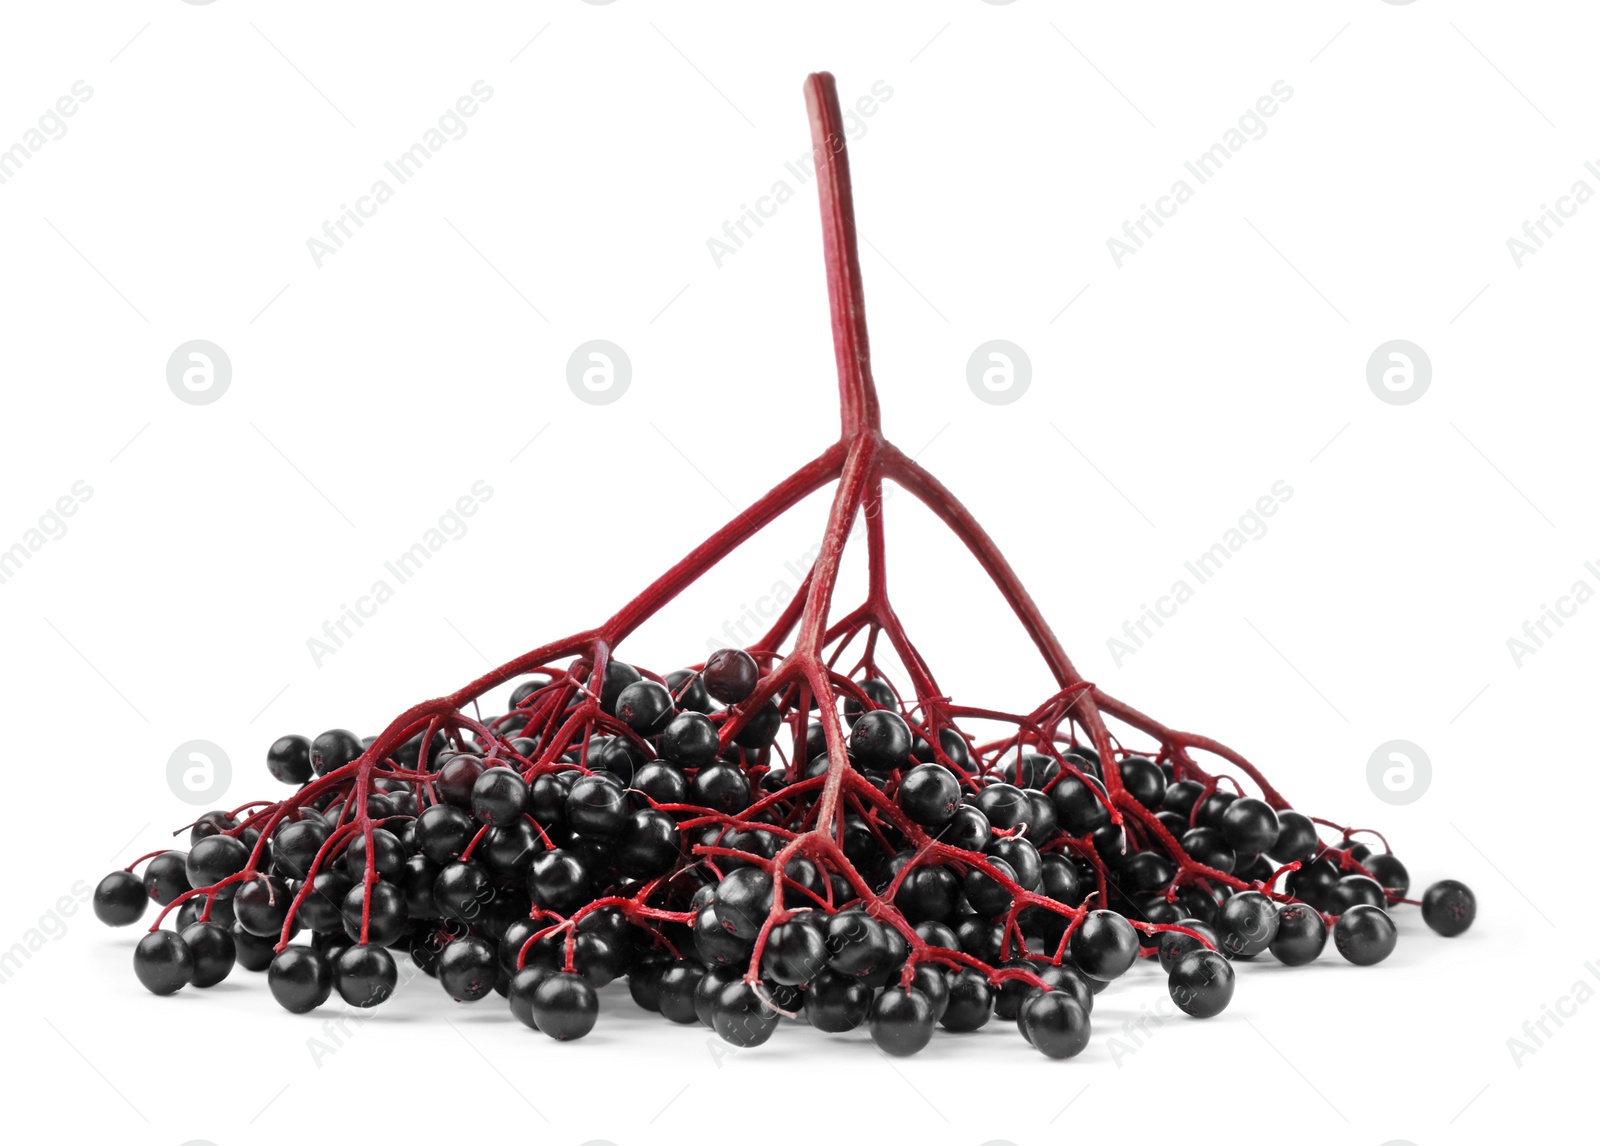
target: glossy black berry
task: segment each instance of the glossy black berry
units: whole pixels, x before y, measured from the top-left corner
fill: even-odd
[[[1179,842],[1185,852],[1196,861],[1226,874],[1233,873],[1237,860],[1237,854],[1232,846],[1226,842],[1221,832],[1214,828],[1204,827],[1194,827],[1183,833]]]
[[[777,1027],[780,1016],[760,998],[753,986],[742,981],[736,981],[723,987],[714,998],[711,1009],[712,1028],[725,1041],[742,1048],[760,1045],[768,1040]]]
[[[658,747],[662,759],[671,762],[681,768],[700,768],[714,762],[720,749],[716,726],[703,714],[696,712],[684,712],[671,719],[660,736]]]
[[[346,1003],[359,1008],[374,1007],[387,1000],[394,990],[397,980],[397,969],[391,954],[382,947],[357,943],[345,949],[338,957],[334,965],[334,982],[341,997]]]
[[[444,946],[438,961],[438,979],[445,992],[458,1002],[472,1002],[484,998],[493,991],[498,975],[498,968],[495,948],[487,941],[474,937],[460,938]]]
[[[189,950],[193,964],[189,983],[198,988],[207,988],[223,981],[231,971],[235,963],[236,955],[234,940],[228,928],[217,922],[194,922],[183,929],[181,939]]]
[[[1276,844],[1281,829],[1277,814],[1265,801],[1252,797],[1242,797],[1229,803],[1222,813],[1220,826],[1223,836],[1239,855],[1263,853]]]
[[[748,778],[738,765],[724,761],[700,769],[691,784],[690,801],[728,815],[732,815],[744,810],[751,803],[751,792]]]
[[[986,872],[974,867],[968,871],[963,881],[963,890],[972,909],[981,916],[992,918],[1008,909],[1012,901],[1012,893]],[[1003,875],[1015,881],[1015,872],[1009,863],[997,857],[990,857],[989,864]]]
[[[532,1009],[538,1030],[562,1042],[586,1036],[594,1028],[599,1008],[598,997],[594,989],[577,974],[558,972],[546,976],[533,991]]]
[[[749,714],[743,725],[734,735],[735,743],[745,749],[754,750],[771,746],[783,722],[783,713],[776,703],[770,700]]]
[[[187,853],[175,850],[161,853],[150,860],[146,867],[143,883],[149,897],[159,905],[166,906],[192,887],[187,875]]]
[[[404,896],[394,884],[379,880],[372,885],[371,907],[367,915],[367,942],[385,946],[396,941],[404,931],[407,921]],[[346,895],[341,907],[345,933],[352,942],[362,943],[363,912],[367,897],[364,885],[357,882]]]
[[[236,837],[216,835],[202,839],[189,852],[185,864],[186,876],[191,886],[197,888],[212,886],[229,876],[243,871],[249,860],[249,848]]]
[[[109,926],[127,926],[141,919],[150,897],[142,879],[128,871],[117,871],[109,874],[100,881],[93,894],[93,909],[96,917]]]
[[[1097,781],[1068,774],[1062,776],[1050,789],[1048,793],[1064,829],[1074,836],[1091,834],[1110,823],[1110,814],[1103,801],[1105,794]]]
[[[277,876],[258,875],[240,883],[232,904],[236,920],[245,930],[258,937],[275,938],[281,933],[293,896],[287,885]]]
[[[158,930],[144,934],[136,946],[134,954],[134,968],[139,981],[151,992],[158,995],[171,995],[189,983],[194,967],[193,957],[187,945],[177,933],[169,930]]]
[[[1277,905],[1262,892],[1249,891],[1231,896],[1223,905],[1218,915],[1216,926],[1221,942],[1219,948],[1229,956],[1249,958],[1266,951],[1276,934],[1278,923]]]
[[[436,864],[442,864],[458,858],[475,834],[479,826],[466,811],[451,804],[437,804],[424,809],[416,821],[415,833],[416,843],[425,857]]]
[[[1207,944],[1184,932],[1176,931],[1163,931],[1156,942],[1158,959],[1161,968],[1169,973],[1181,958],[1193,951],[1205,949]],[[1196,918],[1184,917],[1175,921],[1178,925],[1205,937],[1213,950],[1220,946],[1220,940],[1212,927]]]
[[[297,1014],[309,1012],[327,1001],[333,991],[334,975],[333,966],[324,954],[308,946],[292,945],[275,955],[267,971],[269,988],[276,1001],[287,1010]]]
[[[557,848],[536,856],[528,867],[527,888],[535,906],[567,916],[588,899],[590,892],[588,870],[578,856],[569,850]]]
[[[471,810],[480,822],[492,827],[513,824],[521,819],[527,804],[528,786],[519,773],[509,767],[491,767],[485,769],[474,782],[471,797]]]
[[[949,998],[943,1014],[939,1021],[947,1030],[962,1032],[977,1030],[988,1022],[993,1013],[994,989],[983,974],[971,968],[964,968],[949,976]]]
[[[1378,908],[1387,907],[1387,897],[1381,885],[1375,880],[1367,876],[1353,873],[1341,877],[1333,888],[1328,909],[1333,914],[1341,914],[1358,905],[1368,905]]]
[[[1166,789],[1166,779],[1160,767],[1154,761],[1142,756],[1127,756],[1119,763],[1118,770],[1125,789],[1147,809],[1154,810],[1161,807]]]
[[[1063,1059],[1075,1056],[1089,1044],[1091,1023],[1089,1014],[1078,1000],[1061,990],[1037,991],[1024,999],[1017,1017],[1019,1027],[1027,1040],[1049,1058]]]
[[[1410,884],[1409,874],[1404,864],[1393,855],[1387,852],[1371,854],[1362,862],[1375,880],[1389,893],[1403,897],[1409,892]]]
[[[259,972],[267,970],[273,958],[276,938],[257,937],[245,931],[236,922],[228,927],[234,942],[236,963],[251,972]]]
[[[802,985],[810,982],[827,968],[827,953],[824,924],[809,911],[771,928],[763,954],[762,974],[780,984]]]
[[[931,828],[949,823],[961,803],[961,789],[956,777],[944,766],[937,764],[918,764],[902,776],[896,799],[902,810],[916,823]],[[857,730],[862,726],[858,721]]]
[[[1297,966],[1310,963],[1320,956],[1327,939],[1326,925],[1319,911],[1304,903],[1284,904],[1278,908],[1278,926],[1269,948],[1274,957],[1286,965]]]
[[[911,751],[912,743],[911,732],[903,717],[897,712],[885,710],[875,710],[863,714],[856,721],[851,731],[850,746],[852,757],[860,767],[882,771],[887,771],[905,766]]]
[[[287,735],[275,741],[269,749],[266,762],[269,773],[282,783],[300,785],[312,779],[311,741],[302,735]]]
[[[603,772],[578,778],[573,785],[566,799],[565,811],[567,821],[574,830],[589,836],[610,837],[618,834],[629,811],[625,788]]]
[[[657,1000],[660,1013],[670,1021],[681,1024],[692,1024],[698,1021],[694,1003],[695,990],[706,973],[705,968],[691,961],[678,961],[661,972],[657,993]]]
[[[1307,815],[1291,809],[1278,812],[1279,830],[1277,838],[1267,852],[1278,863],[1310,860],[1315,854],[1320,844],[1315,824]]]
[[[1397,930],[1391,917],[1379,907],[1363,903],[1351,907],[1340,916],[1334,927],[1334,940],[1337,950],[1347,961],[1360,966],[1373,965],[1387,958],[1393,951],[1397,940]]]
[[[717,884],[713,905],[718,920],[728,932],[747,942],[755,939],[771,910],[773,901],[772,878],[766,870],[754,867],[745,867],[729,873]]]
[[[651,680],[640,680],[626,687],[618,696],[615,715],[632,730],[642,736],[653,736],[663,731],[674,716],[674,707],[671,693],[665,685]]]
[[[1088,912],[1082,923],[1069,940],[1069,950],[1074,964],[1088,976],[1104,981],[1113,980],[1127,971],[1138,957],[1139,943],[1136,931],[1124,917],[1112,911],[1101,909]]]
[[[1429,886],[1422,897],[1421,908],[1424,920],[1431,929],[1442,936],[1455,937],[1469,929],[1476,916],[1476,903],[1474,893],[1462,882],[1447,879],[1439,881]]]
[[[360,739],[346,729],[332,729],[319,734],[312,742],[310,748],[310,762],[316,775],[323,776],[356,760],[363,753]]]
[[[812,1026],[825,1033],[842,1033],[855,1029],[865,1020],[873,999],[873,991],[858,979],[823,969],[812,979],[806,993],[805,1012]]]
[[[507,996],[511,1012],[522,1023],[532,1029],[538,1030],[537,1021],[534,1012],[534,996],[539,985],[554,972],[551,968],[540,966],[528,966],[512,974],[507,985]]]
[[[613,853],[613,861],[620,874],[635,879],[648,879],[666,873],[679,858],[681,843],[677,823],[666,813],[652,809],[641,809],[630,814],[624,822]]]
[[[1184,955],[1169,971],[1168,992],[1174,1003],[1188,1015],[1199,1018],[1213,1017],[1226,1008],[1234,993],[1235,974],[1231,963],[1215,950],[1195,950]]]
[[[916,988],[903,989],[896,985],[885,989],[870,1007],[868,1023],[870,1037],[875,1045],[889,1055],[899,1057],[912,1055],[923,1049],[931,1039],[936,1021],[932,1002]]]

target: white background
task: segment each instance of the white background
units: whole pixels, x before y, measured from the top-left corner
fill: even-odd
[[[1600,160],[1594,13],[1580,4],[1232,4],[1225,16],[1174,3],[1103,12],[1043,1],[793,5],[537,2],[463,5],[137,2],[9,6],[0,33],[0,149],[18,142],[79,79],[94,94],[0,189],[5,407],[0,549],[19,541],[80,480],[93,495],[0,589],[13,806],[3,838],[3,947],[37,945],[0,988],[8,1101],[68,1140],[266,1142],[293,1136],[535,1134],[544,1142],[795,1139],[853,1126],[953,1144],[1182,1133],[1197,1141],[1489,1143],[1578,1105],[1595,1053],[1600,1007],[1584,1005],[1520,1064],[1506,1044],[1600,961],[1585,872],[1599,604],[1587,606],[1519,666],[1506,643],[1600,559],[1592,496],[1594,259],[1600,206],[1585,206],[1519,269],[1505,243]],[[1005,547],[1086,676],[1177,726],[1212,732],[1252,757],[1306,810],[1387,832],[1418,886],[1452,875],[1478,890],[1478,927],[1447,943],[1403,909],[1400,948],[1381,968],[1243,966],[1233,1007],[1214,1022],[1166,1021],[1136,1049],[1121,1024],[1165,1000],[1160,977],[1144,967],[1099,998],[1092,1047],[1071,1063],[1047,1062],[1001,1024],[891,1064],[860,1035],[830,1041],[798,1027],[745,1054],[609,997],[593,1037],[562,1047],[512,1022],[499,998],[460,1008],[420,978],[318,1064],[307,1047],[330,1015],[287,1016],[253,975],[156,1000],[130,974],[134,935],[56,907],[193,816],[164,780],[174,747],[205,738],[230,754],[233,779],[216,806],[282,793],[259,764],[274,736],[344,724],[363,732],[534,644],[594,623],[838,432],[815,193],[784,170],[809,147],[800,83],[815,68],[832,69],[847,102],[882,82],[891,90],[851,145],[875,363],[889,435],[946,479]],[[889,502],[892,592],[956,698],[1025,710],[1049,691],[1044,673],[958,550],[903,493]],[[816,499],[748,546],[623,648],[658,669],[692,661],[814,543],[824,506]],[[319,269],[306,243],[481,79],[494,91],[456,138]],[[1294,497],[1146,646],[1117,666],[1106,644],[1280,479]],[[1106,244],[1281,79],[1293,99],[1120,270]],[[494,495],[412,582],[319,666],[306,645],[480,479]],[[615,405],[584,405],[565,384],[568,353],[593,337],[625,347],[634,380]],[[1034,381],[1016,404],[984,405],[965,384],[968,354],[995,337],[1025,348]],[[1400,337],[1426,349],[1434,379],[1414,405],[1379,402],[1364,375],[1373,348]],[[234,376],[214,405],[181,403],[165,383],[167,356],[191,338],[223,346]],[[1397,737],[1427,750],[1433,784],[1415,803],[1388,806],[1366,784],[1368,755]],[[785,177],[797,194],[719,268],[706,247],[728,219]]]

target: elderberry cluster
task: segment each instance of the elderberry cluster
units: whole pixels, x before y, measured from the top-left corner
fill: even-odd
[[[1400,860],[1352,841],[1324,844],[1311,818],[1185,775],[1186,764],[1122,752],[1110,767],[1146,816],[1117,814],[1098,752],[1072,738],[1023,734],[980,746],[952,720],[916,715],[881,678],[842,682],[840,710],[851,789],[843,789],[811,699],[799,688],[761,697],[761,666],[747,651],[715,652],[704,665],[659,677],[613,659],[541,671],[515,689],[507,713],[486,723],[428,724],[381,761],[350,731],[279,738],[266,757],[272,776],[299,789],[288,801],[208,813],[189,826],[189,851],[165,850],[100,881],[93,907],[112,926],[138,922],[150,900],[175,913],[171,930],[155,925],[135,947],[135,974],[156,995],[220,983],[236,964],[266,973],[273,996],[292,1013],[311,1011],[337,993],[354,1007],[380,1005],[396,988],[398,951],[463,1004],[502,994],[516,1019],[559,1040],[585,1036],[597,1021],[599,988],[624,978],[634,1002],[677,1023],[706,1025],[739,1047],[764,1043],[786,1015],[833,1034],[865,1026],[876,1045],[897,1056],[922,1050],[936,1027],[972,1032],[999,1016],[1049,1057],[1071,1057],[1087,1045],[1095,996],[1143,957],[1158,959],[1175,1004],[1197,1018],[1220,1013],[1234,994],[1234,963],[1268,952],[1289,966],[1318,958],[1331,927],[1338,952],[1356,965],[1380,962],[1396,944],[1389,909],[1410,891]],[[1442,935],[1464,932],[1476,909],[1469,889],[1444,880],[1422,898],[1423,917]]]

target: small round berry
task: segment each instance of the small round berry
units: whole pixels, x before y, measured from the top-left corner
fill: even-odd
[[[105,876],[96,887],[93,896],[93,910],[98,919],[110,926],[125,926],[140,920],[150,897],[141,878],[127,871],[116,871]]]
[[[320,734],[310,744],[310,763],[317,776],[323,776],[356,760],[363,753],[360,739],[346,729],[331,729]]]
[[[1277,814],[1265,801],[1252,797],[1243,797],[1229,802],[1221,817],[1221,828],[1223,836],[1239,854],[1259,854],[1276,845],[1281,827]]]
[[[1111,910],[1091,910],[1069,940],[1069,949],[1074,964],[1088,976],[1103,981],[1116,979],[1130,968],[1138,957],[1139,941],[1136,931],[1124,917]]]
[[[306,1013],[325,1003],[333,991],[334,974],[332,965],[323,953],[309,946],[293,945],[276,954],[267,969],[269,989],[277,1002],[287,1010],[296,1014]]]
[[[1460,881],[1445,879],[1430,885],[1423,895],[1421,908],[1424,920],[1431,929],[1442,936],[1449,937],[1457,936],[1469,929],[1476,916],[1476,901],[1472,890]]]
[[[1382,909],[1369,904],[1358,904],[1343,913],[1334,927],[1334,942],[1340,954],[1348,961],[1360,966],[1368,966],[1383,961],[1392,953],[1397,941],[1397,930],[1391,917]]]
[[[505,826],[519,822],[526,808],[529,788],[518,771],[508,767],[491,767],[485,769],[474,782],[471,795],[471,811],[481,822],[492,827]]]
[[[874,1044],[890,1056],[901,1057],[912,1055],[922,1050],[931,1039],[936,1021],[933,1005],[923,992],[915,988],[903,989],[895,985],[885,989],[872,1004],[869,1013],[869,1034]]]
[[[1277,932],[1269,945],[1270,952],[1281,962],[1290,966],[1299,966],[1315,961],[1324,949],[1327,937],[1327,928],[1322,916],[1315,908],[1303,903],[1291,903],[1279,907]]]
[[[1217,930],[1221,939],[1220,949],[1230,957],[1250,958],[1267,950],[1276,934],[1278,923],[1277,905],[1262,892],[1248,891],[1231,896],[1223,905],[1217,920]]]
[[[1213,1017],[1226,1008],[1234,993],[1235,973],[1229,961],[1216,951],[1194,950],[1183,956],[1169,972],[1168,991],[1174,1003],[1187,1014],[1199,1018]]]
[[[1089,1044],[1091,1024],[1089,1014],[1079,1001],[1063,990],[1038,991],[1024,1000],[1017,1016],[1018,1025],[1027,1040],[1049,1058],[1064,1059],[1077,1055]]]
[[[753,657],[742,649],[719,649],[709,657],[701,674],[706,690],[712,698],[724,704],[737,704],[749,697],[759,681],[759,668]]]
[[[904,718],[897,711],[875,710],[863,714],[852,728],[850,746],[853,757],[861,767],[885,771],[903,767],[907,762],[912,746],[912,735]]]
[[[483,938],[467,937],[448,943],[440,954],[437,971],[440,984],[449,995],[458,1002],[473,1002],[483,998],[493,991],[497,980],[498,970],[495,948]]]
[[[903,776],[896,796],[899,806],[915,822],[926,827],[937,827],[947,823],[954,815],[961,802],[960,786],[953,773],[941,765],[928,763],[913,767]],[[857,730],[862,726],[858,721]]]
[[[171,995],[189,983],[194,967],[193,957],[187,945],[178,933],[166,929],[145,933],[135,948],[134,957],[135,973],[141,983],[155,995]]]
[[[641,680],[628,685],[617,697],[616,716],[632,730],[642,736],[653,736],[664,730],[675,714],[671,693],[665,685],[651,680]]]
[[[272,743],[267,755],[267,767],[270,774],[281,782],[288,784],[303,784],[310,780],[313,774],[311,754],[312,742],[302,735],[287,735]]]
[[[698,712],[684,712],[673,718],[660,735],[659,749],[662,759],[684,768],[698,768],[714,763],[720,748],[716,726],[704,715]],[[636,773],[635,784],[639,780]]]
[[[214,921],[194,922],[182,930],[181,938],[189,949],[193,962],[190,984],[198,988],[207,988],[223,981],[233,968],[236,957],[235,943],[229,929]]]
[[[581,1038],[593,1030],[600,1006],[595,990],[576,973],[556,972],[545,977],[533,991],[532,1010],[538,1029],[556,1040],[565,1041]]]
[[[335,985],[342,999],[351,1006],[366,1008],[377,1006],[389,998],[396,985],[398,974],[393,958],[384,947],[358,944],[347,947],[339,956],[334,967]]]
[[[747,1048],[765,1043],[777,1028],[780,1016],[760,998],[753,986],[740,980],[723,987],[714,998],[711,1009],[712,1028],[722,1039],[738,1047]]]

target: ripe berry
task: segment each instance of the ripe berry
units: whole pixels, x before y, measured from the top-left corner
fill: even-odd
[[[1104,981],[1113,980],[1127,971],[1138,957],[1139,942],[1136,931],[1124,917],[1112,911],[1101,909],[1089,912],[1069,941],[1069,950],[1074,964],[1088,976]]]
[[[187,853],[175,850],[161,853],[150,860],[145,871],[144,886],[149,897],[161,906],[167,906],[180,895],[190,890],[192,886],[187,875]]]
[[[652,680],[640,680],[629,685],[619,694],[616,705],[616,716],[632,730],[642,736],[653,736],[663,731],[674,716],[674,707],[671,693],[665,685]]]
[[[909,1056],[922,1050],[931,1039],[936,1021],[932,1004],[925,994],[914,988],[903,989],[893,986],[883,991],[873,1003],[869,1012],[869,1032],[873,1043],[886,1053],[898,1057]]]
[[[862,714],[851,730],[850,745],[851,754],[860,767],[882,771],[904,767],[912,747],[911,732],[903,717],[896,711],[875,710]]]
[[[301,945],[292,945],[275,955],[267,969],[269,989],[279,1004],[292,1013],[306,1013],[325,1003],[333,991],[334,975],[332,966],[326,956],[313,948]]]
[[[116,871],[105,876],[96,887],[93,896],[93,909],[98,919],[110,926],[127,926],[141,918],[150,897],[141,878],[126,871]]]
[[[1077,1000],[1062,990],[1037,991],[1024,1000],[1017,1016],[1018,1025],[1027,1040],[1049,1058],[1064,1059],[1077,1055],[1088,1045],[1091,1025],[1089,1014]]]
[[[827,954],[823,924],[810,913],[805,913],[771,928],[763,954],[762,974],[780,984],[802,985],[810,982],[827,967]]]
[[[539,1030],[560,1041],[578,1039],[588,1034],[594,1028],[599,1006],[596,990],[575,973],[557,972],[547,976],[534,990],[532,1002],[533,1014]]]
[[[471,795],[471,811],[482,823],[491,826],[503,826],[519,822],[527,804],[528,786],[519,773],[509,767],[491,767],[485,769],[474,782]]]
[[[334,965],[335,985],[342,999],[351,1006],[366,1008],[377,1006],[389,998],[397,982],[397,969],[391,955],[381,946],[357,944],[345,949],[338,957]]]
[[[865,1020],[873,1000],[873,991],[858,979],[823,969],[813,978],[806,993],[805,1012],[812,1026],[825,1033],[842,1033],[855,1029]]]
[[[1358,905],[1364,904],[1379,908],[1387,907],[1387,897],[1382,886],[1375,879],[1359,874],[1350,874],[1340,878],[1332,890],[1330,903],[1327,909],[1334,915],[1341,914]]]
[[[177,933],[169,930],[157,930],[144,934],[134,950],[134,965],[136,976],[147,989],[158,995],[170,995],[189,983],[194,967],[193,957],[187,945]]]
[[[539,985],[555,971],[549,968],[540,966],[528,966],[514,973],[510,978],[506,992],[512,1014],[529,1028],[538,1030],[537,1022],[534,1012],[534,995]]]
[[[451,804],[437,804],[424,809],[415,822],[416,842],[424,856],[435,864],[442,864],[457,859],[474,835],[478,826],[467,812]]]
[[[447,803],[465,809],[471,808],[471,794],[476,781],[487,766],[482,758],[472,754],[462,753],[452,757],[440,768],[436,786],[440,794]]]
[[[317,776],[323,776],[356,760],[362,753],[361,740],[352,733],[343,729],[332,729],[319,734],[310,744],[310,763]]]
[[[739,649],[721,649],[711,654],[700,675],[708,695],[724,704],[731,705],[744,701],[754,690],[759,680],[759,666],[749,654]]]
[[[447,944],[438,958],[438,980],[448,995],[459,1002],[472,1002],[483,998],[493,991],[498,973],[495,948],[482,938],[468,937]]]
[[[367,941],[384,947],[398,940],[406,926],[405,898],[395,885],[380,880],[372,883],[371,909],[368,914]],[[341,906],[344,930],[349,939],[357,943],[362,941],[363,908],[367,898],[364,884],[357,883],[348,892]]]
[[[742,981],[735,981],[722,988],[715,997],[711,1007],[712,1027],[719,1036],[733,1045],[744,1048],[760,1045],[768,1040],[778,1025],[779,1015],[760,998],[753,986]]]
[[[1369,904],[1358,904],[1341,914],[1334,928],[1334,941],[1339,953],[1349,962],[1362,966],[1372,965],[1382,961],[1393,951],[1397,940],[1397,930],[1390,916],[1380,908]]]
[[[1474,893],[1462,882],[1447,879],[1432,884],[1425,892],[1421,901],[1424,920],[1431,929],[1442,936],[1454,937],[1468,930],[1475,919],[1476,903]]]
[[[254,935],[264,938],[275,938],[281,933],[293,895],[286,884],[275,876],[258,875],[239,884],[232,904],[235,917],[242,928]]]
[[[939,764],[920,764],[906,772],[902,778],[896,797],[899,805],[914,822],[927,827],[936,827],[947,823],[954,815],[961,802],[960,784],[949,770]],[[857,733],[862,725],[858,722]]]
[[[587,900],[590,894],[588,871],[578,857],[570,851],[559,848],[537,855],[529,866],[527,878],[527,888],[535,906],[567,916]]]
[[[699,768],[713,763],[720,749],[716,726],[705,716],[697,712],[684,712],[673,718],[660,735],[659,748],[661,758],[683,768]],[[637,786],[638,780],[637,773],[634,780]]]
[[[194,922],[182,930],[181,939],[189,949],[193,963],[189,981],[192,986],[203,988],[214,986],[228,976],[235,963],[235,944],[229,929],[216,921]]]
[[[994,990],[984,975],[972,968],[962,968],[949,978],[949,998],[944,1012],[939,1021],[947,1030],[961,1032],[977,1030],[989,1021],[993,1010]]]
[[[1194,951],[1207,949],[1203,943],[1184,932],[1165,931],[1160,933],[1157,943],[1158,960],[1162,969],[1170,973],[1172,969],[1182,957]],[[1211,926],[1195,918],[1179,918],[1175,923],[1206,937],[1213,949],[1220,947],[1220,940]]]
[[[963,890],[972,909],[981,916],[994,917],[1007,909],[1012,901],[1012,895],[1006,888],[985,872],[975,867],[968,871],[963,882]],[[997,857],[989,857],[989,864],[1015,882],[1016,874],[1009,863]]]
[[[1277,843],[1281,825],[1276,813],[1265,801],[1252,797],[1243,797],[1230,802],[1222,813],[1220,826],[1223,836],[1237,853],[1254,855],[1266,851]]]
[[[1319,840],[1315,824],[1307,815],[1291,809],[1278,812],[1279,830],[1277,838],[1267,852],[1278,863],[1309,860],[1317,851]]]
[[[700,769],[691,784],[690,797],[692,802],[728,815],[734,815],[748,807],[751,801],[751,792],[748,779],[738,765],[724,761]]]
[[[596,773],[577,779],[568,794],[565,807],[566,819],[573,829],[589,836],[608,837],[616,835],[629,812],[624,788],[605,774]]]
[[[287,735],[272,743],[267,755],[267,768],[273,777],[286,784],[303,784],[310,780],[313,774],[311,755],[311,741],[301,735]]]
[[[1166,788],[1166,779],[1160,767],[1153,761],[1143,756],[1127,756],[1119,763],[1118,770],[1125,789],[1147,809],[1154,810],[1162,806]]]
[[[1371,854],[1362,862],[1375,880],[1388,892],[1401,897],[1405,896],[1409,890],[1410,884],[1409,873],[1403,864],[1392,854],[1386,852]]]
[[[625,876],[636,879],[648,879],[666,873],[679,858],[681,845],[679,830],[670,815],[654,809],[641,809],[628,816],[617,839],[613,857],[617,870]]]
[[[675,699],[676,708],[681,712],[709,713],[712,709],[711,700],[700,674],[684,669],[669,672],[664,678],[668,687]]]
[[[185,871],[189,884],[194,888],[210,887],[228,877],[244,870],[249,861],[249,849],[237,838],[219,835],[204,838],[191,849],[185,863]]]
[[[1217,919],[1217,930],[1221,940],[1220,949],[1229,956],[1249,958],[1266,951],[1276,934],[1278,923],[1277,905],[1262,892],[1240,892],[1229,898],[1223,905]]]
[[[692,961],[677,961],[661,973],[657,997],[660,1013],[670,1021],[681,1024],[692,1024],[698,1021],[694,1003],[695,990],[706,973],[705,968]]]
[[[1199,1018],[1213,1017],[1225,1009],[1233,996],[1235,977],[1232,965],[1219,952],[1208,950],[1194,950],[1183,956],[1169,971],[1168,992],[1175,1004],[1187,1014]]]
[[[771,910],[773,901],[772,878],[766,870],[754,867],[744,867],[729,873],[717,884],[713,904],[716,916],[722,927],[735,936],[748,942],[755,939]]]
[[[1271,953],[1284,965],[1297,966],[1314,961],[1321,953],[1326,943],[1327,929],[1321,914],[1313,907],[1301,902],[1279,906],[1277,931],[1269,946]]]

